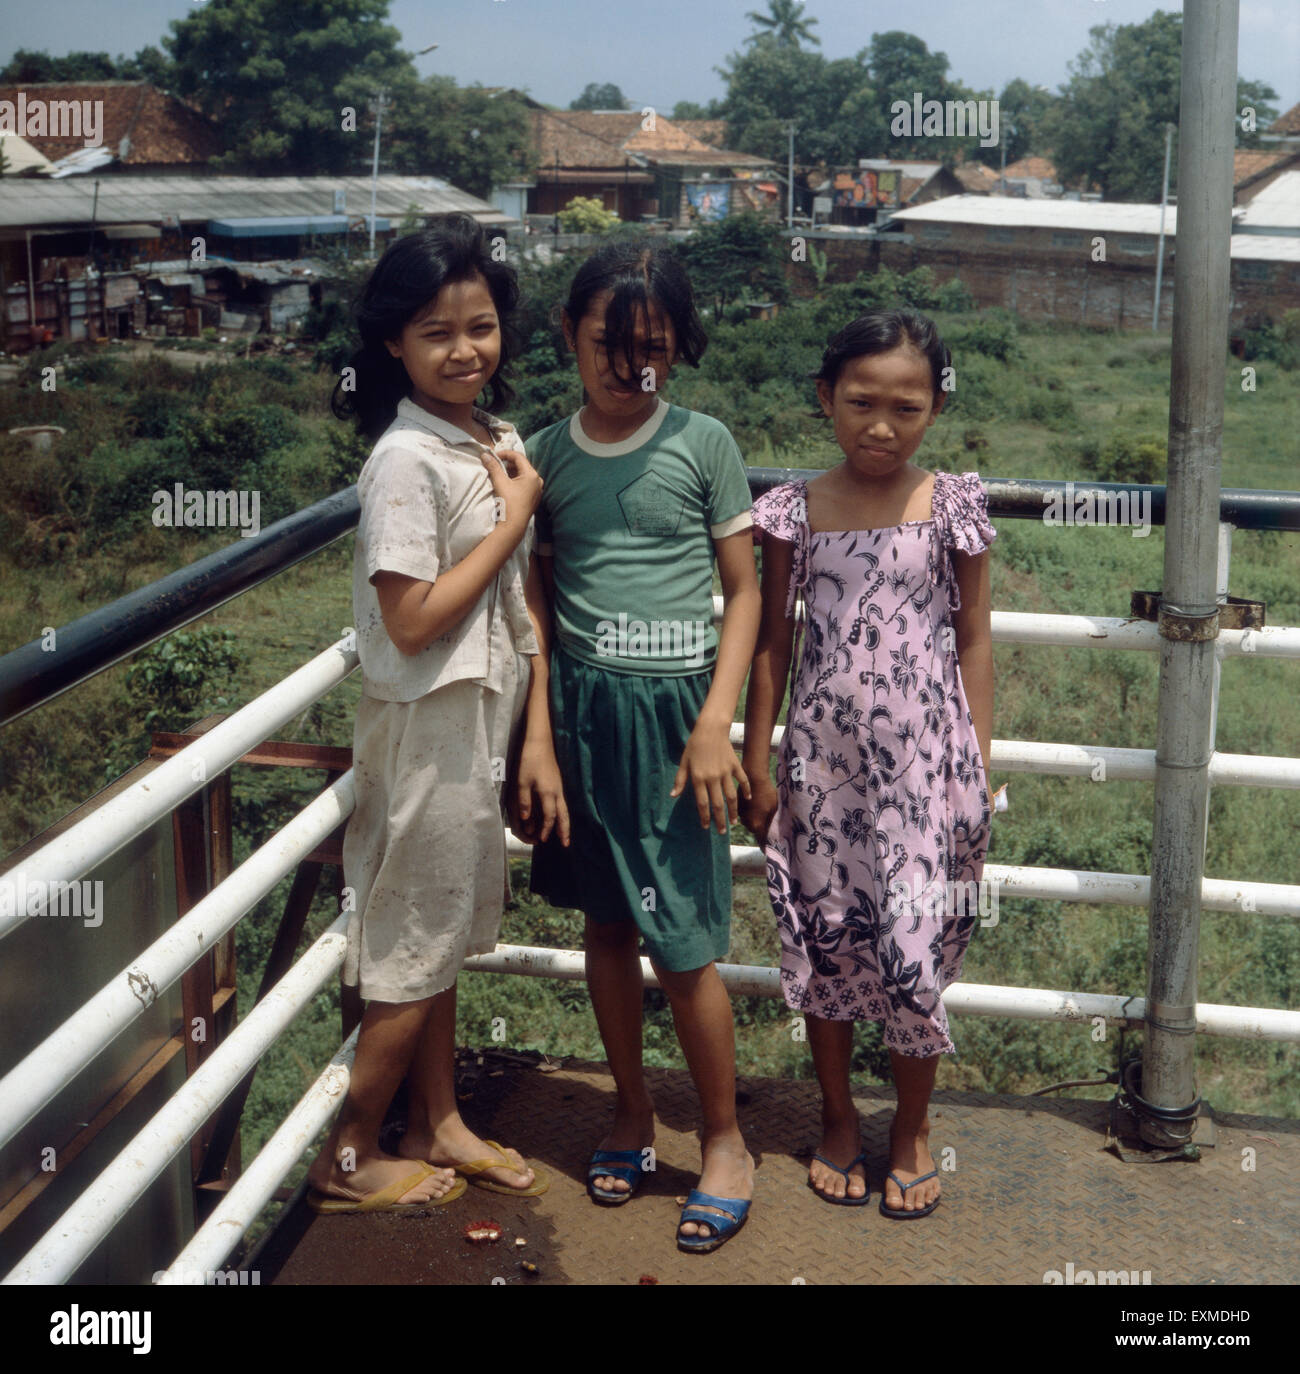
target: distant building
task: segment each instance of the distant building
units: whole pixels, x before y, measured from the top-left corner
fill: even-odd
[[[594,197],[626,222],[660,218],[681,226],[753,207],[743,188],[770,167],[768,160],[711,146],[661,115],[644,116],[638,111],[557,111],[533,109],[529,113],[538,165],[535,184],[528,190],[527,210],[530,215],[554,215],[577,196]],[[742,188],[733,195],[733,184]]]
[[[112,158],[101,170],[115,174],[159,174],[205,170],[210,159],[224,151],[217,127],[203,114],[146,81],[106,81],[98,82],[25,83],[0,85],[0,102],[42,102],[45,107],[72,102],[97,108],[97,134],[104,152]],[[27,142],[53,163],[85,150],[86,138],[48,133],[27,135]]]
[[[54,283],[106,278],[161,259],[182,261],[181,276],[207,270],[196,262],[196,239],[203,249],[199,257],[244,265],[298,260],[335,245],[363,253],[367,246],[372,181],[366,177],[134,176],[117,174],[60,179],[8,177],[0,178],[0,296],[6,348],[27,346],[32,338],[67,337],[77,311],[67,306]],[[376,179],[376,236],[380,248],[409,216],[417,222],[454,210],[467,213],[486,226],[504,228],[508,218],[493,206],[437,178],[388,175]],[[105,333],[106,310],[134,308],[134,279],[110,288],[116,304],[108,307],[93,290],[86,329]],[[271,297],[302,298],[288,283],[267,282],[257,304],[275,305]],[[128,328],[120,315],[106,325],[118,335]],[[129,329],[140,327],[133,315]]]
[[[865,245],[833,244],[836,256],[858,266],[886,265],[902,273],[927,264],[940,282],[959,275],[981,307],[1005,306],[1022,315],[1122,328],[1150,325],[1161,209],[1160,205],[963,195],[898,211],[891,216],[889,228]],[[1300,225],[1293,184],[1283,177],[1243,209],[1236,209],[1232,237],[1230,320],[1235,327],[1300,306]],[[1165,264],[1160,319],[1171,324],[1178,209],[1171,205],[1165,212]]]

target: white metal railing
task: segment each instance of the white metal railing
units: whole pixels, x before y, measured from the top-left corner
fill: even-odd
[[[0,1081],[0,1145],[11,1136],[86,1065],[353,810],[351,772],[327,789]],[[66,1281],[344,961],[346,917],[340,916],[5,1278],[6,1283]],[[357,653],[342,639],[98,810],[32,855],[21,867],[48,882],[72,882],[114,853],[349,675],[357,666]],[[344,1097],[355,1032],[159,1282],[180,1283],[220,1265]],[[1142,1023],[1146,1004],[1140,997],[957,983],[947,990],[943,1002],[951,1014]],[[1110,618],[993,612],[994,642],[1155,651],[1163,641],[1149,622]],[[1151,890],[1148,876],[986,864],[985,879],[1013,897],[1146,906]],[[1090,777],[1101,760],[1107,779],[1141,781],[1154,778],[1154,751],[994,740],[990,768]],[[1197,1030],[1220,1036],[1300,1041],[1300,1012],[1198,1003]],[[1202,879],[1202,903],[1207,909],[1300,917],[1300,886]],[[466,962],[469,970],[581,980],[583,955],[573,951],[503,946]],[[1300,787],[1300,759],[1215,754],[1211,764],[1212,783]],[[1300,628],[1220,632],[1217,655],[1300,658]],[[725,985],[736,994],[780,996],[778,969],[719,964]],[[762,849],[732,845],[733,870],[744,875],[765,872]],[[0,925],[0,938],[37,912],[19,903]],[[507,835],[509,853],[526,854],[529,848]],[[647,960],[642,961],[647,983],[657,983]],[[142,998],[131,986],[153,989]]]

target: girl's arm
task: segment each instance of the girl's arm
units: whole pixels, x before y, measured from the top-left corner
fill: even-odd
[[[438,576],[432,583],[391,571],[380,571],[373,577],[385,629],[401,653],[414,656],[459,624],[481,597],[523,537],[542,490],[541,479],[522,453],[503,455],[514,469],[510,476],[495,459],[484,456],[483,461],[495,493],[504,506],[504,517],[462,561]]]
[[[991,630],[991,588],[989,555],[986,551],[977,555],[955,553],[955,560],[961,607],[954,615],[957,654],[963,683],[985,768],[986,780],[989,776],[993,719],[994,672]]]
[[[525,717],[525,730],[515,785],[506,798],[513,832],[526,843],[544,842],[555,828],[563,846],[569,846],[570,824],[554,747],[549,708],[549,669],[553,583],[552,558],[532,554],[524,595],[540,651],[530,659],[531,675]],[[540,817],[534,817],[534,793],[540,808]]]
[[[778,796],[770,775],[770,742],[783,701],[792,652],[794,622],[784,614],[793,561],[793,544],[764,534],[762,542],[762,612],[746,702],[743,767],[751,786],[751,798],[739,808],[743,823],[762,841],[778,805]]]
[[[724,601],[724,615],[712,684],[684,751],[670,795],[676,797],[683,792],[688,780],[693,783],[702,826],[708,828],[711,817],[721,834],[727,834],[728,822],[737,819],[736,781],[747,798],[750,793],[749,781],[728,738],[739,696],[751,664],[761,611],[761,603],[752,550],[752,532],[747,529],[714,541]]]

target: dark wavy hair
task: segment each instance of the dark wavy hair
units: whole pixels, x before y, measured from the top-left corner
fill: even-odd
[[[481,277],[486,283],[499,316],[502,344],[499,366],[487,385],[488,407],[494,411],[510,402],[514,394],[505,374],[521,343],[510,319],[520,297],[515,271],[507,262],[494,260],[483,228],[467,214],[451,214],[432,221],[426,228],[398,239],[385,251],[352,306],[362,344],[348,363],[355,371],[355,390],[344,390],[341,378],[332,393],[331,408],[336,417],[354,420],[361,433],[376,440],[394,420],[398,403],[410,394],[412,384],[402,361],[389,353],[384,342],[399,336],[407,323],[427,307],[445,285]]]
[[[880,308],[865,312],[840,330],[830,341],[824,353],[819,370],[811,376],[813,380],[823,380],[833,389],[845,365],[855,358],[890,351],[902,345],[911,345],[925,357],[930,365],[933,397],[938,398],[942,393],[943,370],[952,366],[951,354],[931,319],[913,310]]]
[[[676,357],[697,368],[708,342],[698,314],[690,281],[683,264],[666,241],[639,236],[620,236],[602,246],[578,268],[563,309],[574,329],[587,314],[591,300],[604,291],[613,292],[605,313],[606,347],[611,356],[620,351],[633,375],[637,370],[635,328],[639,313],[653,302],[671,320],[676,338]]]

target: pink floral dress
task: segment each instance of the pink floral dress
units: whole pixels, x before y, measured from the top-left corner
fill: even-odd
[[[984,768],[957,661],[952,614],[961,605],[952,552],[981,553],[995,536],[978,474],[935,474],[931,518],[877,530],[812,533],[807,524],[806,479],[768,491],[753,507],[754,530],[794,545],[787,617],[801,592],[807,619],[777,769],[779,804],[765,844],[769,887],[782,941],[782,986],[789,1006],[827,1020],[880,1020],[888,1048],[916,1058],[954,1052],[940,995],[957,977],[978,911],[976,893],[989,843],[991,809]]]

